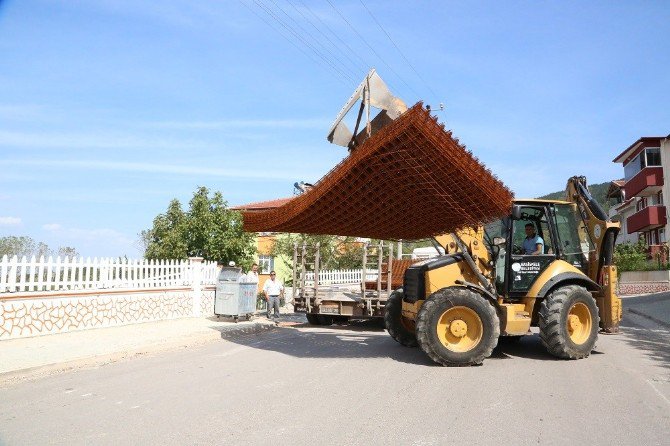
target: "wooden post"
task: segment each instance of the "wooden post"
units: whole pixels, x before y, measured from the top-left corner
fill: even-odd
[[[363,246],[363,251],[362,272],[361,285],[362,297],[366,296],[365,295],[366,268],[367,260],[367,256],[368,242],[365,242]]]
[[[302,291],[305,302],[306,311],[309,313],[310,309],[309,297],[307,295],[305,291],[305,281],[306,267],[305,263],[306,251],[306,245],[304,242],[302,246],[301,257],[301,279]]]
[[[389,242],[388,253],[388,257],[387,268],[388,272],[387,281],[387,294],[389,297],[391,293],[393,290],[392,289],[393,255],[393,244]]]
[[[315,302],[317,301],[317,297],[319,285],[319,280],[320,258],[320,243],[317,243],[316,245],[314,269],[314,292]]]
[[[382,271],[383,249],[383,243],[381,240],[378,245],[377,258],[377,272],[378,270],[377,279],[377,298],[379,299],[381,297],[382,287],[381,289],[382,277]]]
[[[297,287],[297,258],[298,246],[297,242],[294,242],[293,262],[292,267],[292,295],[291,297],[293,302],[295,302],[296,293]]]

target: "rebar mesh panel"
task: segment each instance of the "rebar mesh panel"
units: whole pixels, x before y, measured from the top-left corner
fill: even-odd
[[[267,231],[367,237],[379,239],[418,239],[454,231],[459,228],[483,223],[510,213],[513,194],[436,120],[419,102],[393,122],[367,140],[321,179],[313,188],[282,206],[270,210],[244,212],[244,226],[246,231],[257,232]]]

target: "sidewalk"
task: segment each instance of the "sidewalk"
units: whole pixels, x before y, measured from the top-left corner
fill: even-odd
[[[0,384],[11,382],[56,372],[65,371],[84,366],[99,365],[138,355],[196,345],[220,339],[228,334],[254,333],[272,329],[276,327],[275,323],[261,316],[256,317],[250,321],[241,321],[237,323],[227,318],[219,319],[215,316],[208,318],[186,318],[106,328],[85,330],[66,333],[0,341]],[[283,314],[280,322],[293,324],[305,321],[303,314]]]

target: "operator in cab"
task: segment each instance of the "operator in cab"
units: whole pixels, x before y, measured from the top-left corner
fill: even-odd
[[[533,223],[527,223],[525,226],[526,237],[523,242],[523,250],[525,255],[539,255],[543,254],[544,246],[544,241],[540,236],[536,234],[536,229]]]

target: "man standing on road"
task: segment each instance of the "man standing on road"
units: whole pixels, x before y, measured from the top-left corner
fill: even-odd
[[[271,310],[274,309],[274,315],[275,319],[279,318],[280,297],[283,297],[284,291],[284,286],[280,281],[276,279],[276,273],[273,269],[270,274],[270,278],[265,281],[263,288],[263,292],[267,302],[267,318],[271,319]]]

